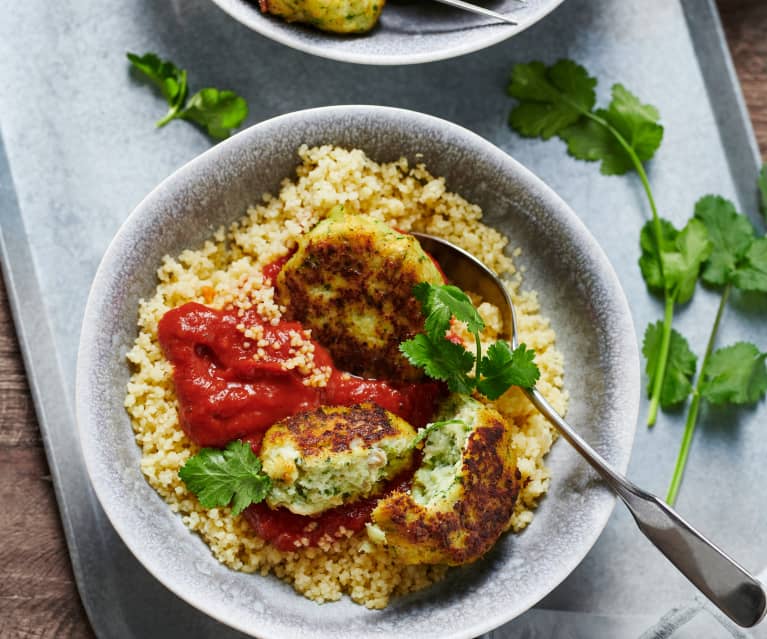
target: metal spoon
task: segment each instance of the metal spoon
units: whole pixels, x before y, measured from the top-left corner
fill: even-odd
[[[533,404],[560,432],[563,436],[589,463],[628,507],[641,531],[687,578],[727,616],[742,627],[752,627],[763,618],[767,605],[767,597],[763,585],[723,551],[688,524],[683,518],[659,498],[639,488],[611,467],[553,408],[535,388],[525,392]],[[501,310],[505,335],[509,337],[513,349],[518,345],[515,311],[507,291],[497,276],[473,255],[440,238],[419,233],[413,233],[424,249],[436,259],[449,279],[459,287],[478,293]]]

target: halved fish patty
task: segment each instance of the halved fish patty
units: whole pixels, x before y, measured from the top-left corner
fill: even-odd
[[[456,418],[461,422],[444,425],[430,433],[424,447],[422,464],[414,476],[410,492],[395,492],[380,500],[372,513],[372,524],[368,525],[368,535],[372,541],[387,545],[403,563],[460,565],[474,561],[488,551],[507,527],[512,514],[518,491],[519,475],[508,429],[498,412],[468,397],[455,395],[439,419]]]
[[[312,515],[357,499],[377,494],[388,480],[394,477],[412,464],[414,429],[404,420],[372,403],[366,403],[347,407],[323,407],[287,418],[271,427],[265,434],[260,454],[263,470],[272,480],[272,488],[266,503],[271,507],[285,507],[297,514]]]
[[[285,265],[277,278],[276,293],[278,302],[286,306],[288,319],[301,321],[330,352],[337,366],[357,375],[411,381],[423,379],[423,372],[411,366],[399,351],[399,345],[423,329],[423,318],[419,302],[412,295],[413,285],[424,281],[440,285],[444,280],[439,270],[414,237],[399,232],[368,216],[337,213],[322,221],[301,239],[298,250]]]

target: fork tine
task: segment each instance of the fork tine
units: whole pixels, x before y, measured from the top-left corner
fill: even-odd
[[[510,24],[517,26],[518,22],[509,17],[499,13],[462,0],[436,0],[436,1],[446,5],[495,19]],[[527,0],[516,0],[523,3]]]

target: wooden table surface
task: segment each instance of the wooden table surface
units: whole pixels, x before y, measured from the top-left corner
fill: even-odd
[[[0,280],[0,502],[5,513],[0,519],[0,638],[40,638],[93,637],[76,589],[60,524],[43,448],[3,285]],[[719,0],[719,7],[730,47],[763,155],[767,160],[767,0]]]

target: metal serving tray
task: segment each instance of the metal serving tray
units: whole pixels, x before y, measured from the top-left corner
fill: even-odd
[[[101,637],[234,637],[238,635],[189,607],[166,590],[139,565],[110,527],[90,488],[81,457],[72,409],[75,359],[81,317],[91,279],[110,238],[135,204],[166,175],[207,148],[211,142],[195,128],[178,122],[156,131],[153,125],[165,106],[129,73],[123,52],[153,50],[189,69],[191,86],[233,87],[250,101],[250,124],[280,113],[325,104],[376,103],[415,109],[458,122],[493,141],[542,177],[572,205],[610,256],[632,304],[639,339],[648,321],[661,317],[660,306],[647,295],[636,264],[638,232],[648,213],[637,179],[600,176],[597,167],[569,159],[561,143],[523,140],[509,130],[505,119],[512,104],[503,91],[512,64],[538,58],[548,62],[567,56],[582,62],[601,79],[599,94],[604,101],[612,82],[620,81],[660,109],[666,129],[665,141],[649,172],[663,215],[679,223],[688,216],[698,196],[713,191],[734,199],[745,213],[755,214],[758,152],[712,0],[569,0],[546,20],[508,42],[463,58],[413,67],[372,68],[332,62],[298,53],[248,31],[206,0],[162,1],[81,0],[72,4],[30,0],[5,6],[0,24],[0,116],[4,149],[0,145],[0,214],[3,267],[79,590],[96,633]],[[570,637],[632,636],[628,628],[648,627],[670,608],[695,603],[695,590],[637,533],[627,512],[619,506],[598,543],[576,571],[534,610],[496,632],[494,636],[548,636],[564,623]],[[754,571],[767,564],[767,514],[753,488],[766,481],[764,425],[767,409],[763,406],[741,411],[703,414],[677,508]],[[629,476],[641,485],[662,494],[670,477],[681,434],[683,414],[664,415],[652,431],[639,426]],[[746,336],[767,348],[764,299],[743,298],[727,313],[721,336],[723,344]],[[699,289],[692,309],[681,310],[678,325],[700,353],[717,297]],[[568,369],[568,384],[589,384]]]

